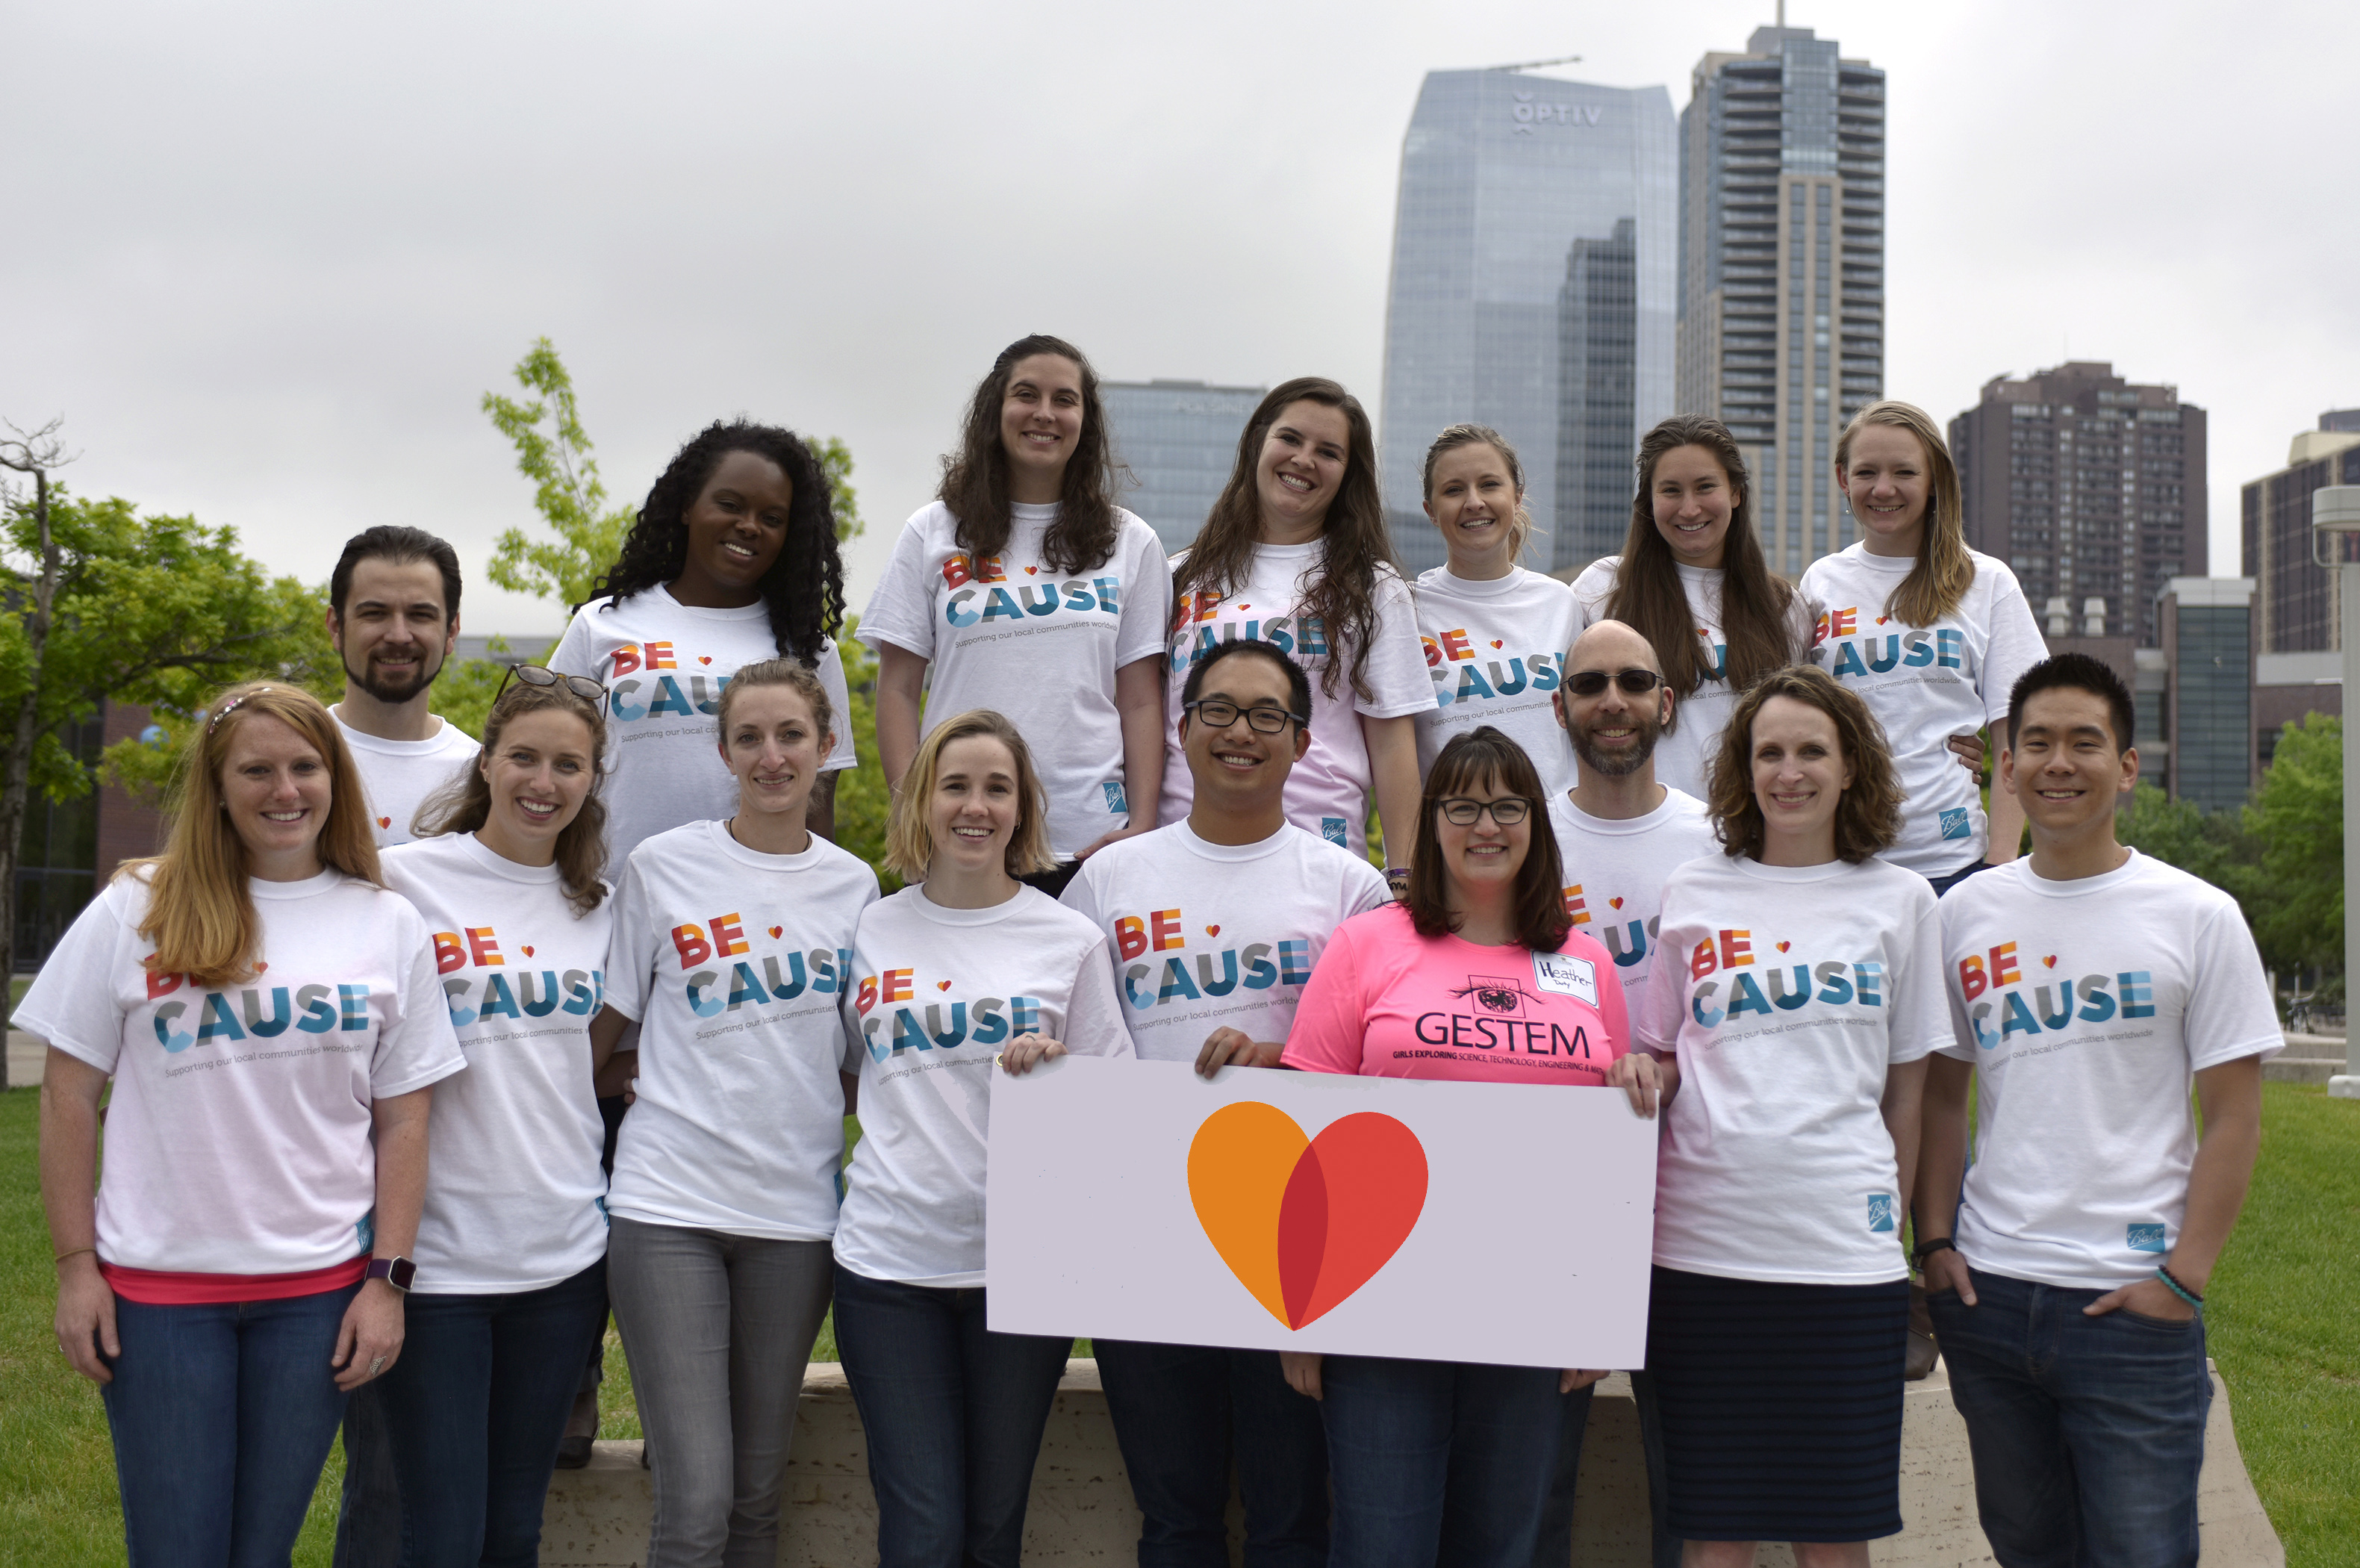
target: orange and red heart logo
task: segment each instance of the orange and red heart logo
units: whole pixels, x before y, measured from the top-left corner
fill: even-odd
[[[1038,566],[1027,566],[1025,569],[1027,575],[1036,575],[1038,570]]]
[[[1783,940],[1775,944],[1778,950],[1783,953],[1788,950],[1790,946],[1790,942]]]
[[[1886,624],[1889,617],[1881,615],[1876,618],[1876,624],[1881,625]]]
[[[1238,607],[1239,610],[1243,611],[1251,609],[1251,605],[1240,603]]]
[[[944,980],[936,982],[938,991],[946,991],[951,988],[953,982],[949,980]]]
[[[258,960],[255,967],[257,974],[267,971],[269,966],[267,962]]]
[[[1221,928],[1218,924],[1211,924],[1205,927],[1205,931],[1208,937],[1218,937]]]
[[[1503,644],[1502,640],[1491,640],[1490,645],[1496,649],[1502,648]]]
[[[1618,909],[1622,906],[1623,901],[1622,897],[1617,896],[1609,898],[1610,906]]]
[[[531,945],[525,945],[520,948],[522,955],[529,958],[534,955],[535,949]]]
[[[380,817],[377,819],[379,828],[389,828],[391,821],[390,817]]]
[[[1227,1105],[1206,1119],[1192,1140],[1187,1165],[1190,1196],[1201,1225],[1227,1266],[1258,1302],[1291,1330],[1301,1330],[1349,1299],[1393,1256],[1420,1219],[1427,1191],[1428,1168],[1422,1146],[1408,1126],[1382,1113],[1358,1113],[1342,1117],[1309,1139],[1291,1116],[1271,1104],[1247,1101]]]
[[[708,665],[712,663],[711,656],[699,656],[699,663]]]
[[[775,939],[781,937],[782,932],[782,927],[777,925],[773,925],[768,927],[768,934]]]
[[[2044,965],[2049,968],[2053,969],[2057,961],[2056,955],[2046,955],[2043,959]]]

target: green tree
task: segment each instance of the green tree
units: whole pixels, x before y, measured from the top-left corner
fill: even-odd
[[[885,831],[891,801],[875,740],[875,694],[879,665],[875,655],[853,636],[858,620],[850,618],[838,644],[849,693],[851,723],[858,754],[857,767],[836,773],[835,802],[836,841],[839,846],[877,869],[883,891],[890,894],[903,885],[901,879],[883,867]]]
[[[13,970],[16,872],[24,817],[34,789],[57,801],[76,798],[92,789],[94,774],[61,741],[60,729],[96,712],[102,701],[148,707],[183,730],[210,696],[225,684],[266,675],[317,688],[342,677],[333,657],[322,664],[322,594],[291,577],[270,578],[239,549],[234,530],[204,527],[190,517],[142,516],[126,500],[82,501],[54,484],[22,440],[0,445],[0,459],[35,477],[31,495],[10,495],[0,528],[0,581],[6,610],[0,614],[0,710],[11,723],[0,739],[0,974]],[[133,740],[109,749],[102,769],[122,753],[143,764],[158,759],[158,750]]]
[[[2259,857],[2258,846],[2252,841],[2237,811],[2208,812],[2189,799],[2169,797],[2158,786],[2142,781],[2116,817],[2117,839],[2229,892],[2244,905],[2253,889],[2251,869]]]
[[[498,587],[557,599],[570,607],[583,603],[617,558],[633,517],[630,508],[609,509],[590,440],[579,421],[571,378],[552,341],[544,336],[515,365],[514,378],[536,400],[521,402],[487,390],[479,406],[516,447],[519,470],[536,484],[534,505],[556,540],[536,539],[519,527],[507,529],[497,538],[488,574]]]
[[[2258,882],[2263,893],[2253,911],[2257,939],[2272,962],[2285,966],[2340,970],[2344,958],[2344,920],[2342,738],[2340,719],[2311,713],[2300,723],[2283,727],[2271,763],[2244,816],[2244,827],[2258,844]]]

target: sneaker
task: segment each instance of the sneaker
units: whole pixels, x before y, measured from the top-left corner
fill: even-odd
[[[558,1448],[555,1463],[557,1468],[580,1469],[589,1464],[598,1427],[599,1414],[595,1388],[578,1392]]]

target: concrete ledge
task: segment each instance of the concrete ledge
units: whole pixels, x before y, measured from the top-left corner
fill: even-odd
[[[2263,1062],[2262,1074],[2265,1081],[2285,1081],[2313,1085],[2325,1085],[2331,1078],[2344,1073],[2346,1066],[2344,1058],[2294,1058],[2282,1055]]]
[[[1068,1364],[1035,1469],[1024,1551],[1026,1563],[1050,1568],[1135,1562],[1139,1522],[1092,1361]],[[822,1363],[806,1378],[786,1476],[785,1518],[778,1563],[824,1568],[862,1568],[876,1562],[876,1519],[859,1425],[839,1365]],[[1872,1546],[1874,1563],[1970,1568],[1994,1563],[1976,1520],[1965,1433],[1939,1364],[1931,1377],[1907,1387],[1900,1490],[1906,1533]],[[1635,1409],[1627,1377],[1617,1374],[1600,1384],[1584,1448],[1577,1508],[1574,1562],[1580,1568],[1645,1568],[1648,1559],[1646,1497]],[[644,1560],[651,1497],[636,1442],[599,1442],[589,1468],[555,1475],[545,1518],[541,1563],[547,1568],[637,1568]],[[2235,1441],[2228,1395],[2216,1372],[2200,1503],[2205,1568],[2284,1568],[2285,1554],[2247,1476]],[[1782,1545],[1763,1548],[1761,1564],[1792,1566],[1791,1553]],[[1231,1558],[1238,1562],[1241,1540],[1235,1501],[1231,1507]]]

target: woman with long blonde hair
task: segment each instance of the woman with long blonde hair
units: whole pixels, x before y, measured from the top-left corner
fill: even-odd
[[[2004,719],[2012,685],[2048,652],[2023,590],[2007,565],[1966,545],[1959,472],[1937,425],[1917,406],[1887,399],[1857,413],[1837,444],[1834,468],[1862,536],[1843,551],[1814,561],[1802,576],[1802,591],[1818,608],[1819,662],[1862,696],[1886,732],[1905,795],[1898,839],[1885,857],[1928,878],[1939,894],[1977,872],[2016,859],[2025,824],[2024,809],[2012,792],[1993,791],[1988,823],[1974,778],[1960,767],[1954,752],[1987,725]]]
[[[48,1042],[40,1121],[42,1183],[60,1280],[56,1333],[70,1364],[101,1387],[115,1443],[129,1561],[284,1562],[298,1533],[350,1390],[383,1374],[399,1359],[425,1171],[431,1085],[462,1068],[423,919],[383,883],[359,780],[333,718],[309,693],[275,682],[235,686],[205,707],[183,763],[177,810],[164,853],[127,864],[73,924],[17,1010],[16,1025]],[[111,1077],[104,1180],[94,1181],[101,1097]]]

